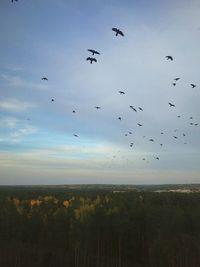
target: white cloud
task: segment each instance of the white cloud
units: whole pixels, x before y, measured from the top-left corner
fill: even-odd
[[[13,76],[4,74],[1,74],[1,77],[8,82],[9,85],[13,87],[24,87],[32,89],[42,90],[46,90],[47,89],[47,85],[41,82],[42,83],[34,83],[21,78],[22,77],[17,76]]]
[[[12,112],[20,112],[25,111],[31,108],[36,107],[36,105],[32,103],[27,102],[16,99],[8,99],[4,100],[0,100],[0,109],[7,110],[5,111]]]
[[[8,117],[0,119],[0,128],[5,128],[12,129],[16,128],[17,125],[19,121],[20,120],[14,117]]]

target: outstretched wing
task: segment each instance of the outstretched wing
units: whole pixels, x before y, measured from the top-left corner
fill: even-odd
[[[120,30],[118,30],[118,34],[121,34],[119,35],[124,36],[124,33]]]
[[[116,28],[112,28],[112,31],[117,32],[118,32],[118,29]]]
[[[88,51],[94,54],[99,54],[99,55],[101,54],[97,51],[92,49],[88,49]]]
[[[175,107],[175,105],[169,102],[168,103],[171,107]]]

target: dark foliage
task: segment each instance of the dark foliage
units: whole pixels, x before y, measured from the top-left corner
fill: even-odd
[[[174,193],[128,192],[93,191],[77,192],[54,189],[35,189],[31,191],[25,188],[18,190],[9,190],[5,189],[0,191],[0,267],[7,267],[47,267],[61,267],[65,266],[76,267],[140,267],[144,266],[153,267],[200,267],[200,194],[196,193],[186,194]]]

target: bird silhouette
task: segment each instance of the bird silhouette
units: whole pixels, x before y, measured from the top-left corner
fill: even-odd
[[[89,59],[90,63],[91,65],[92,63],[93,62],[97,62],[97,59],[95,58],[89,57],[88,56],[86,60],[88,61]]]
[[[164,133],[163,132],[159,133],[163,135]]]
[[[193,119],[193,117],[190,117],[190,119]]]
[[[72,113],[76,113],[75,109],[74,111],[73,109]]]
[[[125,136],[128,136],[128,134],[125,134]]]
[[[142,111],[144,110],[140,107],[137,108]]]
[[[182,116],[179,115],[176,117],[180,118]]]
[[[119,120],[121,120],[121,117],[118,117]]]
[[[78,137],[78,135],[77,134],[73,134],[74,137]]]
[[[112,32],[113,30],[116,34],[117,37],[118,35],[118,34],[122,36],[124,36],[124,33],[120,30],[116,28],[112,28]]]
[[[44,77],[42,77],[41,80],[48,81],[48,78]]]
[[[155,157],[155,159],[159,160],[159,157]]]
[[[125,92],[123,91],[119,91],[120,94],[125,94]]]
[[[137,112],[137,110],[132,106],[129,107],[134,111]]]
[[[175,105],[169,102],[167,103],[171,106],[169,107],[175,107]]]
[[[99,109],[102,107],[97,106],[94,108]]]
[[[177,81],[181,78],[174,78],[175,81]]]
[[[92,49],[88,49],[88,51],[92,53],[92,55],[96,54],[100,55],[101,54],[97,51]]]
[[[144,126],[142,124],[138,123],[137,124],[139,127]]]
[[[174,86],[176,86],[176,83],[171,84]]]
[[[178,139],[178,137],[176,136],[172,136],[176,139]]]
[[[166,59],[169,60],[173,61],[173,57],[171,56],[166,56]]]
[[[199,124],[197,123],[193,124],[196,126]]]
[[[184,134],[183,132],[183,136],[186,136],[185,132]]]
[[[193,123],[190,123],[190,125],[193,125]]]
[[[190,84],[192,88],[195,88],[197,86],[194,84]]]
[[[160,145],[161,146],[163,146],[162,142]]]
[[[149,141],[154,142],[154,139],[149,139]]]
[[[51,99],[51,102],[54,102],[54,99]]]
[[[130,131],[127,133],[132,134],[132,132]]]

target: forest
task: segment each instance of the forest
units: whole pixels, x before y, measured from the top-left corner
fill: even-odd
[[[94,190],[70,190],[59,188],[8,188],[0,188],[0,267],[7,267],[124,267],[200,267],[200,193],[192,193],[188,194],[169,192],[127,191],[102,190],[98,188]]]

